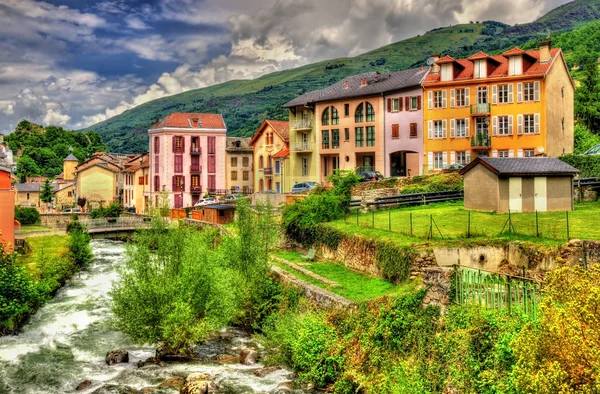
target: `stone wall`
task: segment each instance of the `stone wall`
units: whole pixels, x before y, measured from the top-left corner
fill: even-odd
[[[57,229],[65,229],[67,225],[71,220],[71,213],[59,213],[57,214],[41,214],[40,217],[41,222],[41,226]],[[79,213],[78,216],[80,220],[84,220],[89,219],[89,213]]]
[[[375,248],[370,246],[368,242],[360,242],[362,239],[356,236],[354,237],[347,237],[342,240],[336,250],[332,250],[322,245],[318,251],[321,256],[328,260],[333,260],[342,262],[347,267],[353,270],[369,275],[377,277],[381,277],[382,273],[375,260]]]
[[[452,270],[439,267],[423,267],[421,273],[423,280],[423,285],[427,288],[427,292],[423,300],[423,306],[432,305],[438,305],[441,309],[443,313],[451,303],[450,294],[452,275]]]
[[[573,188],[574,197],[574,201],[581,202],[594,202],[598,200],[598,190],[590,187],[582,187],[580,188]]]
[[[375,198],[393,196],[400,194],[398,188],[385,188],[383,189],[367,190],[362,192],[360,197],[361,199],[361,206],[360,208],[361,212],[366,212],[370,209],[377,209],[373,206],[369,208],[367,204],[370,202],[373,202],[377,199]]]

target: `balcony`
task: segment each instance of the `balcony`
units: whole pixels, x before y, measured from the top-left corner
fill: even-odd
[[[312,129],[312,121],[307,119],[303,119],[301,120],[292,120],[291,125],[292,129],[297,130],[303,130]]]
[[[290,146],[291,151],[296,152],[312,152],[313,150],[312,144],[307,142],[297,142],[295,143],[291,143]]]
[[[190,154],[193,155],[200,155],[202,152],[202,148],[200,147],[196,147],[192,146],[191,148],[190,146]]]
[[[191,165],[190,168],[190,173],[201,173],[202,171],[202,166],[198,165]]]
[[[263,168],[263,174],[266,176],[272,176],[273,174],[273,168],[271,167],[267,167]]]
[[[488,134],[484,134],[476,133],[471,139],[471,146],[473,150],[489,150],[491,147],[491,138]]]
[[[192,186],[190,192],[193,195],[198,195],[202,194],[202,187],[200,186]]]
[[[472,116],[478,116],[489,115],[490,113],[490,105],[491,104],[488,103],[484,104],[476,104],[471,106],[471,110],[470,111]]]

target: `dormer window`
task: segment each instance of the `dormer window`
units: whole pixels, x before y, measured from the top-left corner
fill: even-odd
[[[453,79],[453,67],[452,63],[447,63],[449,64],[442,64],[441,69],[441,81],[452,81]]]
[[[198,118],[190,118],[189,121],[190,127],[194,128],[198,128],[202,123]]]
[[[474,63],[474,78],[486,78],[487,76],[487,61],[484,59],[480,60],[475,60]]]
[[[508,72],[509,76],[523,75],[523,57],[519,55],[520,56],[510,56],[509,59],[509,68]]]

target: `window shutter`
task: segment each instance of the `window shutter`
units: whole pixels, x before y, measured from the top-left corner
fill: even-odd
[[[417,110],[421,110],[421,104],[422,96],[420,95],[418,96],[417,97]]]
[[[430,109],[431,110],[433,106],[433,93],[434,92],[430,91],[428,93],[428,109]]]
[[[497,96],[498,94],[498,85],[493,85],[492,88],[492,104],[497,104],[498,100]]]
[[[182,176],[181,181],[182,186],[182,190],[185,192],[186,189],[185,188],[186,184],[185,186],[185,178],[186,180],[185,176]]]
[[[517,115],[517,133],[518,135],[522,135],[523,133],[523,122],[524,118],[522,114],[518,114],[520,115]]]
[[[498,150],[493,150],[492,153],[492,157],[498,157]]]
[[[399,138],[399,124],[392,124],[392,138]]]
[[[456,153],[453,151],[451,151],[450,158],[450,164],[455,164],[456,162]]]
[[[411,109],[410,106],[410,97],[406,96],[408,97],[405,97],[405,107],[406,111],[409,111]]]
[[[541,82],[538,81],[534,82],[534,101],[540,101],[540,83]]]
[[[447,108],[447,92],[448,91],[444,90],[442,92],[442,108]]]
[[[448,152],[444,151],[442,154],[442,164],[444,167],[447,163],[448,165]]]
[[[534,130],[535,134],[540,134],[540,114],[538,113],[537,112],[534,116]]]
[[[431,140],[433,139],[433,121],[429,120],[431,121],[428,121],[428,139]]]
[[[442,138],[444,138],[444,140],[447,136],[447,120],[443,119],[445,120],[442,120]]]
[[[466,151],[465,157],[467,165],[469,162],[470,164],[471,159],[471,155],[470,151]]]
[[[386,112],[392,112],[392,100],[393,99],[389,98],[387,100],[387,109],[388,111]]]
[[[509,115],[508,118],[508,134],[512,136],[513,134],[513,127],[514,119],[513,115]]]
[[[455,97],[456,93],[455,89],[451,89],[450,92],[450,108],[454,108],[455,106]]]
[[[428,155],[428,169],[431,170],[433,169],[433,152],[428,152],[427,157]]]
[[[465,102],[466,106],[470,106],[470,88],[465,88]]]
[[[176,178],[174,175],[172,178],[172,191],[175,192],[176,190]]]
[[[522,158],[523,156],[523,149],[518,149],[517,153],[517,157]]]
[[[497,116],[493,116],[492,119],[492,135],[495,136],[497,135],[498,127],[498,118]]]
[[[514,149],[513,151],[512,149],[508,151],[508,154],[509,158],[513,158],[514,156]]]
[[[470,136],[470,118],[465,118],[465,135],[468,139]]]
[[[514,91],[513,93],[514,87],[513,83],[509,83],[511,84],[508,84],[508,103],[511,104],[513,103],[514,99]]]
[[[398,98],[398,101],[399,111],[403,111],[404,109],[403,102],[402,98]],[[407,110],[409,109],[407,108],[406,108]]]
[[[522,103],[523,101],[523,83],[518,83],[517,86],[517,103]]]
[[[451,119],[450,122],[450,136],[451,138],[455,138],[455,127],[456,121],[455,119]]]
[[[172,150],[173,154],[175,152],[176,142],[176,136],[173,136],[172,139]]]
[[[185,152],[185,138],[183,135],[181,138],[181,151],[184,152]]]

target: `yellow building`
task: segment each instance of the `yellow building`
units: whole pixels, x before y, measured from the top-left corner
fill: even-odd
[[[427,171],[437,171],[449,164],[466,164],[476,157],[509,157],[558,156],[572,152],[574,141],[574,86],[561,50],[557,48],[551,49],[549,40],[541,43],[540,49],[526,51],[516,48],[497,56],[491,56],[480,52],[466,59],[454,59],[449,56],[437,57],[430,74],[426,77],[423,86],[426,100],[424,111],[424,163]]]
[[[253,148],[249,145],[251,138],[246,138],[228,137],[226,141],[226,189],[232,193],[241,193],[248,194],[253,192],[254,177],[253,172]]]
[[[290,192],[292,186],[286,182],[285,173],[289,155],[289,122],[285,121],[265,120],[261,126],[250,141],[249,145],[253,147],[254,173],[254,192],[261,192],[266,190],[270,190],[280,193]]]
[[[61,211],[67,208],[71,208],[76,207],[76,184],[72,182],[60,182],[55,185],[54,191],[54,200],[53,204],[55,209]]]
[[[76,170],[77,196],[86,198],[89,209],[92,209],[101,205],[105,206],[113,202],[119,202],[122,191],[122,165],[109,154],[98,152],[90,159],[78,166]]]
[[[135,207],[135,212],[139,214],[146,214],[148,210],[150,192],[149,175],[150,170],[149,159],[149,153],[137,155],[125,162],[125,167],[122,172],[123,186],[122,202],[125,208],[131,207]]]

